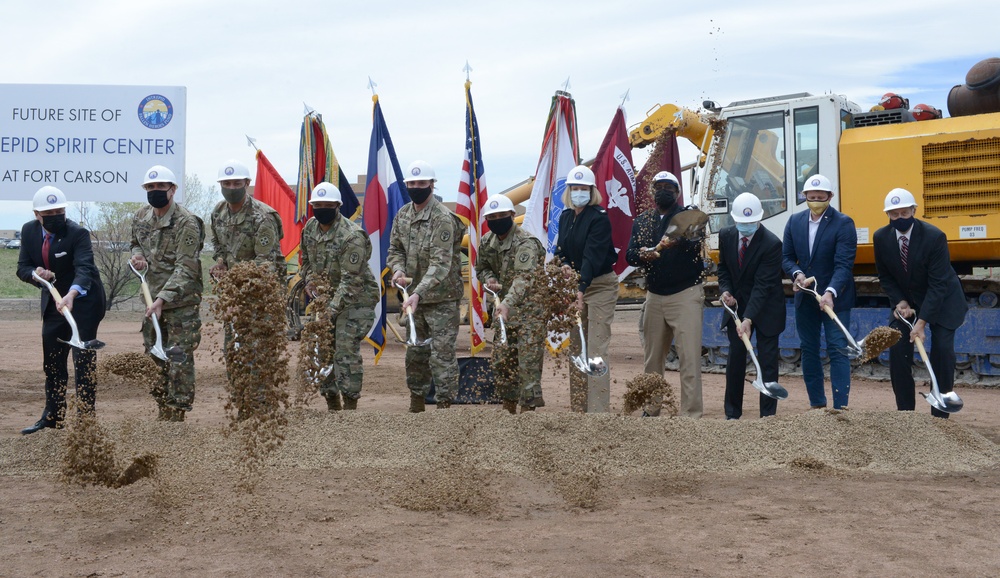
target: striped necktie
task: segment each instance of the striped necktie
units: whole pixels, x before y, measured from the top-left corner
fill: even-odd
[[[748,245],[749,240],[748,237],[741,237],[741,245],[739,250],[738,259],[738,264],[741,269],[743,266],[744,258]]]
[[[906,236],[901,236],[900,239],[901,243],[900,248],[900,253],[902,266],[904,270],[908,272],[908,240]]]

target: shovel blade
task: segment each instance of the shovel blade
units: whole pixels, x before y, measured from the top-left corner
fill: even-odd
[[[150,348],[149,353],[165,362],[169,362],[170,360],[165,353],[161,347],[155,346]]]
[[[608,373],[609,369],[607,365],[600,356],[590,359],[588,364],[589,368],[588,374],[593,376],[600,377],[605,375]]]
[[[946,413],[958,413],[964,406],[964,402],[958,395],[953,392],[944,393],[937,397],[931,394],[921,392],[921,394],[932,407]]]
[[[104,347],[105,343],[96,339],[85,342],[75,339],[66,340],[60,339],[56,340],[60,342],[82,350],[96,350]]]
[[[753,386],[764,395],[774,399],[781,400],[787,399],[788,395],[788,391],[782,386],[776,382],[764,382],[760,379],[756,379],[752,383]]]
[[[185,361],[188,355],[178,346],[168,347],[164,352],[166,357],[170,362],[179,363]]]
[[[838,351],[844,355],[850,360],[854,360],[859,358],[863,355],[863,350],[854,348],[849,346],[850,347],[839,348]]]
[[[89,350],[97,350],[102,349],[106,345],[104,342],[97,339],[87,341],[83,342],[84,347]]]

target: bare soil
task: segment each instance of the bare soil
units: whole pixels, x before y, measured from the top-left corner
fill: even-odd
[[[757,393],[748,383],[743,421],[723,421],[723,375],[704,374],[704,419],[570,414],[566,367],[547,361],[543,385],[546,407],[513,417],[496,405],[462,406],[409,415],[400,344],[392,343],[376,367],[366,350],[365,385],[358,412],[329,414],[322,399],[290,412],[284,444],[271,455],[252,494],[238,488],[240,445],[228,427],[219,330],[208,323],[197,358],[198,384],[194,409],[183,423],[155,422],[155,404],[143,386],[109,378],[99,386],[97,413],[122,468],[140,455],[157,455],[156,475],[119,488],[69,483],[60,476],[68,430],[48,430],[22,437],[18,430],[36,421],[44,403],[38,314],[2,312],[0,320],[0,576],[207,576],[406,575],[467,576],[645,575],[892,576],[931,575],[992,576],[1000,571],[1000,552],[994,547],[1000,518],[1000,389],[959,388],[966,409],[946,421],[932,419],[925,403],[914,413],[896,413],[889,383],[854,380],[850,412],[810,411],[801,377],[781,378],[791,393],[774,418],[756,419]],[[619,311],[610,354],[615,412],[621,409],[626,386],[643,368],[635,311]],[[101,326],[100,338],[109,344],[98,356],[141,351],[138,313],[112,313]],[[288,352],[296,360],[299,344],[290,343]],[[665,377],[676,389],[677,373]]]

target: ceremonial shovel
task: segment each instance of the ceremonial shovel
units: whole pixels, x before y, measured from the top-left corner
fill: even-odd
[[[919,338],[915,338],[914,340],[920,355],[924,362],[931,380],[932,387],[930,393],[926,393],[920,392],[927,402],[934,408],[946,413],[956,413],[964,407],[964,402],[955,392],[941,393],[935,375],[924,346],[923,340]],[[900,316],[895,310],[893,314],[912,330],[914,326],[906,319]]]
[[[752,384],[755,388],[763,394],[774,399],[783,400],[788,397],[788,393],[786,389],[776,382],[764,382],[760,365],[752,347],[749,335],[744,333],[741,338],[749,354],[756,369],[756,377]],[[734,309],[721,302],[723,306],[732,317],[738,327],[742,322]]]
[[[151,317],[155,335],[155,343],[150,349],[150,353],[162,360],[168,362],[182,362],[186,359],[187,355],[179,346],[175,346],[164,349],[162,342],[162,334],[155,312]],[[134,267],[130,260],[128,265],[134,273],[140,278],[141,288],[147,307],[152,307],[153,302],[148,285],[145,278],[145,272],[141,272]]]
[[[496,317],[499,322],[500,326],[500,339],[499,343],[502,345],[507,343],[507,335],[504,321],[503,316],[497,314]],[[489,293],[493,296],[495,300],[495,304],[499,304],[500,300],[497,294],[484,285],[483,284],[483,289]]]
[[[599,377],[608,373],[609,369],[607,365],[601,357],[588,358],[587,352],[587,348],[582,321],[578,311],[576,318],[579,329],[581,345],[581,352],[579,356],[571,356],[571,360],[578,370],[589,375]]]
[[[404,312],[408,315],[410,331],[408,340],[406,341],[406,345],[412,347],[427,347],[431,342],[431,337],[421,341],[417,339],[416,329],[411,307],[407,307]],[[406,287],[398,283],[394,283],[402,293],[404,301],[408,300],[409,296]]]
[[[864,339],[856,341],[837,316],[835,312],[828,306],[822,303],[822,297],[813,287],[807,287],[800,283],[795,283],[799,288],[814,295],[821,308],[839,327],[846,337],[849,343],[848,347],[840,350],[844,355],[853,360],[861,357],[864,352]],[[805,285],[815,285],[815,277],[811,277],[805,280]]]
[[[89,340],[85,342],[81,341],[78,328],[70,310],[64,307],[61,312],[64,316],[69,324],[72,332],[70,340],[56,339],[60,342],[82,350],[97,350],[104,347],[105,343],[97,339]],[[48,281],[44,279],[34,272],[32,272],[32,277],[46,287],[57,305],[62,298],[57,289]]]

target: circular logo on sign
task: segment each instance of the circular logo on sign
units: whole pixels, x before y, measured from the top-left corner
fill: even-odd
[[[172,120],[173,112],[173,108],[171,102],[165,96],[154,94],[146,97],[141,101],[138,107],[138,117],[142,125],[151,129],[159,129],[164,127]]]
[[[494,200],[495,201],[491,201],[489,205],[489,208],[494,209],[496,209],[499,205],[498,201]]]
[[[583,173],[579,171],[574,174],[575,179],[580,180],[582,180],[583,176]]]
[[[890,199],[890,203],[894,205],[896,205],[900,203],[900,197],[898,196],[894,196]]]
[[[57,201],[57,197],[53,194],[49,194],[46,198],[47,203],[51,204],[55,204]]]
[[[155,179],[158,175],[157,171],[150,171],[148,175],[148,178],[151,179]]]
[[[752,209],[750,208],[745,208],[743,211],[743,215],[746,217],[751,217],[753,213]]]
[[[820,181],[818,178],[814,178],[810,183],[811,186],[818,186],[820,185]]]
[[[326,190],[324,189],[318,189],[316,192],[316,196],[319,197],[325,197],[326,195]]]
[[[224,171],[224,174],[228,176],[232,176],[236,170],[232,167],[226,167]]]
[[[411,171],[411,175],[415,176],[419,176],[421,173],[421,171],[419,167],[414,167]]]

